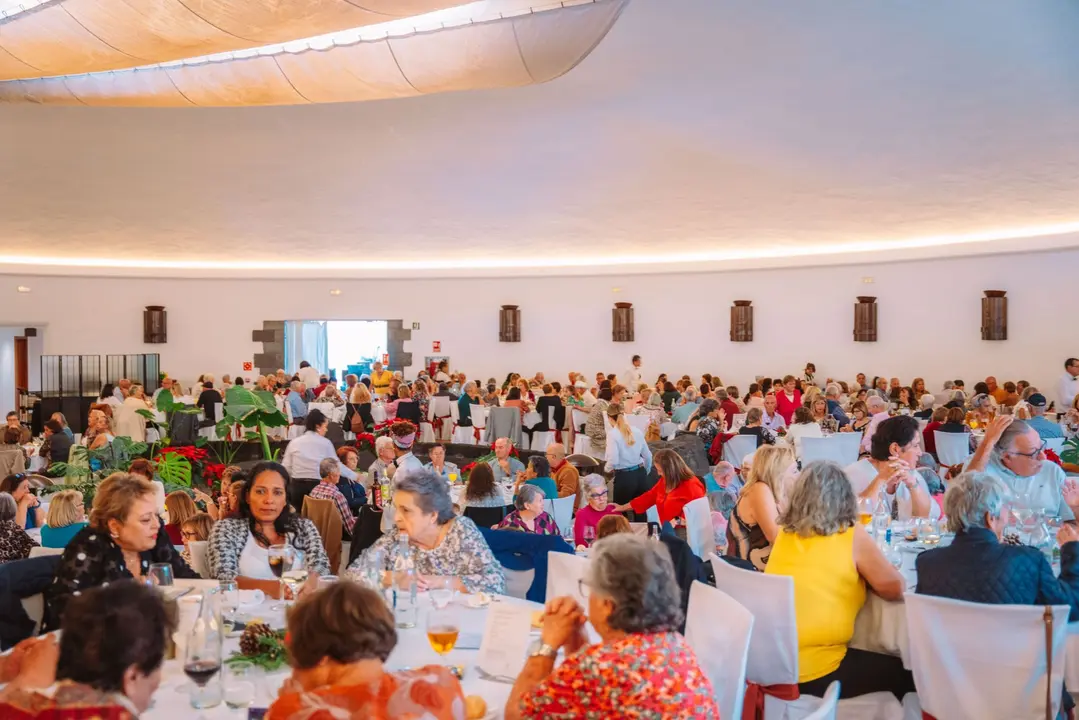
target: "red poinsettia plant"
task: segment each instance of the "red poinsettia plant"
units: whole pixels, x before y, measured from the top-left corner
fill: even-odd
[[[374,452],[376,437],[373,433],[359,433],[356,438],[355,446],[358,450]]]
[[[1050,461],[1060,466],[1062,465],[1062,461],[1059,455],[1053,450],[1049,448],[1046,448],[1045,451],[1046,458]]]
[[[206,449],[197,447],[193,445],[185,445],[183,446],[169,446],[160,449],[158,455],[165,455],[170,453],[174,453],[186,458],[192,462],[201,462],[209,455]]]

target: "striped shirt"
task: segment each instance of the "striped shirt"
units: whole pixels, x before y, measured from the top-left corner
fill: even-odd
[[[356,518],[352,513],[344,496],[337,488],[336,486],[325,482],[321,482],[310,491],[310,497],[317,499],[334,501],[342,517],[343,526],[350,535],[356,522]]]

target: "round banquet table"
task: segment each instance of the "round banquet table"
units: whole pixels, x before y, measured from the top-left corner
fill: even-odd
[[[431,606],[427,593],[419,593],[419,617],[415,628],[398,630],[398,643],[386,663],[386,670],[393,671],[433,664],[461,665],[466,669],[461,683],[465,695],[478,695],[484,698],[488,706],[490,718],[502,718],[512,685],[481,679],[475,667],[479,647],[487,617],[487,608],[474,609],[464,605],[462,595],[458,594],[453,602],[457,604],[461,626],[458,643],[466,648],[456,648],[443,659],[430,648],[425,631],[426,612]],[[160,686],[153,698],[153,706],[141,716],[143,720],[188,720],[200,712],[191,707],[188,692],[192,685],[183,672],[182,659],[165,661]],[[280,671],[266,675],[257,683],[254,707],[267,707],[290,672],[287,666]],[[277,601],[268,599],[257,607],[241,607],[240,618],[259,618],[276,628],[284,627],[283,612],[269,610]],[[223,702],[218,706],[201,711],[206,720],[247,718],[247,713],[229,709]],[[197,580],[175,580],[177,587],[194,586],[196,592],[217,586],[217,581]],[[542,605],[506,596],[496,596],[496,602],[524,605],[536,610],[542,609]],[[227,657],[239,648],[239,638],[225,638],[223,657]]]

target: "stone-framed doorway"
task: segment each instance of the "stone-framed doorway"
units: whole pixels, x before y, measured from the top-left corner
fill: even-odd
[[[254,355],[254,363],[261,375],[273,374],[284,365],[284,337],[285,321],[269,320],[263,322],[262,329],[252,330],[252,342],[262,343],[262,351]],[[389,357],[388,369],[392,371],[402,370],[412,364],[412,353],[404,351],[404,343],[411,340],[411,328],[405,328],[402,319],[387,319],[387,353]]]

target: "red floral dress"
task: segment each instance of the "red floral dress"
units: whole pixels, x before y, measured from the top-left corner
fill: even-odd
[[[643,720],[675,720],[681,718],[699,720],[719,720],[719,715],[710,683],[698,665],[696,657],[681,635],[676,633],[632,634],[621,641],[591,646],[568,658],[544,681],[520,699],[523,717],[547,720],[607,720],[611,718],[639,718]]]

